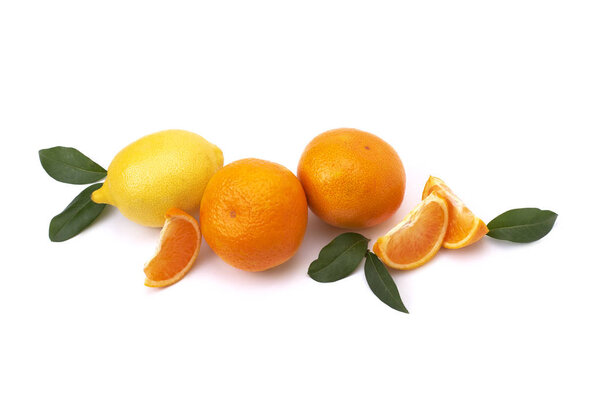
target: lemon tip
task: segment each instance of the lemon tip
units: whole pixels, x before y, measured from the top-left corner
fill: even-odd
[[[101,204],[110,204],[110,203],[106,189],[104,185],[98,189],[93,192],[91,196],[91,200],[96,203]]]

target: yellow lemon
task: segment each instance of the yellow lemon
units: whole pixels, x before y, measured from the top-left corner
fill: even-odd
[[[108,169],[107,177],[102,187],[92,193],[92,200],[97,203],[104,203],[116,206],[125,217],[142,225],[156,227],[163,227],[166,212],[173,207],[190,212],[195,211],[199,208],[204,190],[209,180],[223,165],[223,155],[220,149],[197,134],[182,130],[167,130],[145,136],[127,146],[116,155]]]

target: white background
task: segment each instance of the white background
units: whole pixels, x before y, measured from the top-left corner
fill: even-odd
[[[597,1],[517,1],[427,1],[179,2],[2,1],[0,8],[0,107],[2,207],[3,216],[0,303],[0,397],[4,399],[238,398],[579,399],[599,399],[599,296],[597,144],[591,144],[600,131],[600,7]],[[396,147],[407,172],[407,192],[400,210],[390,221],[361,233],[376,240],[416,204],[429,174],[443,178],[485,222],[507,209],[536,206],[559,213],[554,230],[539,242],[521,245],[486,239],[461,251],[442,250],[428,265],[411,272],[391,272],[410,314],[402,314],[384,305],[369,290],[361,268],[345,280],[329,284],[314,283],[305,273],[322,246],[341,232],[310,216],[305,239],[294,259],[267,273],[247,273],[225,265],[204,242],[196,266],[180,283],[161,291],[144,287],[143,265],[154,252],[160,230],[136,226],[108,207],[94,225],[71,241],[51,244],[47,235],[49,221],[83,188],[52,181],[39,165],[37,150],[58,145],[75,147],[105,167],[120,148],[143,135],[174,127],[197,132],[223,149],[226,163],[249,156],[279,162],[294,171],[304,146],[318,133],[337,127],[353,127],[373,132]]]

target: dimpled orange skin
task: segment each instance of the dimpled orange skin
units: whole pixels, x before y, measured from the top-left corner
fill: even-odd
[[[350,128],[342,128],[328,131],[317,136],[306,147],[300,159],[298,167],[298,175],[307,196],[309,206],[314,213],[326,222],[337,227],[350,229],[371,227],[383,222],[393,215],[400,206],[404,197],[406,177],[403,165],[397,153],[389,144],[373,134]]]
[[[294,255],[302,242],[306,228],[308,211],[306,197],[300,182],[293,173],[283,166],[272,162],[256,159],[244,159],[232,163],[219,170],[210,180],[205,190],[200,207],[200,221],[202,234],[211,249],[228,264],[247,271],[262,271],[282,264]]]

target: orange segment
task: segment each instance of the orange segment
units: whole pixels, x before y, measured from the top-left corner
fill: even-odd
[[[422,197],[424,199],[433,192],[447,200],[449,211],[449,222],[447,232],[443,242],[443,247],[451,249],[456,249],[464,247],[473,243],[481,239],[488,231],[486,224],[479,218],[474,215],[441,179],[430,176],[425,186]]]
[[[378,239],[373,247],[373,252],[389,267],[402,270],[414,269],[424,264],[432,258],[440,248],[447,230],[449,218],[448,208],[445,200],[434,193],[426,198],[416,207],[397,225],[386,234]]]
[[[177,282],[191,269],[197,257],[199,251],[201,240],[201,235],[199,225],[196,219],[190,215],[176,208],[171,208],[165,215],[165,223],[161,231],[158,248],[155,255],[146,265],[144,269],[146,276],[145,285],[152,287],[164,287]]]

